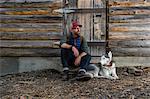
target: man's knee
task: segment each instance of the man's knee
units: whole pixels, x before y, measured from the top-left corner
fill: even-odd
[[[83,58],[87,60],[91,60],[91,55],[88,54],[83,57]]]

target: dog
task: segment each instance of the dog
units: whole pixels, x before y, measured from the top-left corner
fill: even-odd
[[[90,68],[87,72],[91,77],[92,78],[100,78],[115,79],[119,79],[119,78],[116,73],[116,68],[115,64],[112,60],[112,53],[110,50],[109,53],[106,55],[102,55],[100,59],[99,66],[97,66],[94,64],[90,64],[89,67]]]

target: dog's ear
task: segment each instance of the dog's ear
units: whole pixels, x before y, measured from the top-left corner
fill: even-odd
[[[111,61],[112,61],[112,53],[113,52],[109,51],[108,55]]]

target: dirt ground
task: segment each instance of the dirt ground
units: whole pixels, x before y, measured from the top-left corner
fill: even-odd
[[[124,68],[119,67],[121,68],[117,68],[117,73],[120,79],[116,80],[110,80],[102,78],[98,79],[96,78],[90,79],[92,80],[82,82],[74,80],[64,81],[62,81],[61,77],[61,73],[54,70],[45,70],[29,72],[15,74],[11,75],[1,76],[0,79],[0,98],[3,99],[150,99],[150,66],[149,68],[147,67],[143,69],[143,73],[139,76],[135,76],[134,74],[126,72],[128,68],[124,67]]]

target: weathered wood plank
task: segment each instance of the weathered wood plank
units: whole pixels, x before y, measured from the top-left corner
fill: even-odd
[[[23,32],[27,33],[36,32],[42,32],[40,33],[45,32],[61,32],[61,28],[0,28],[0,32]]]
[[[119,24],[117,23],[122,24],[127,23],[134,24],[135,22],[135,24],[139,23],[143,24],[141,23],[149,23],[150,22],[150,18],[145,18],[141,19],[132,19],[124,20],[122,19],[110,20],[109,23],[113,24],[111,23],[115,24]]]
[[[115,40],[111,41],[113,40],[109,40],[109,47],[113,48],[117,47],[118,49],[118,47],[121,48],[149,48],[150,50],[150,40],[131,40],[133,39],[127,40],[117,40],[119,39]]]
[[[146,14],[150,14],[150,9],[148,10],[135,10],[131,9],[133,10],[120,10],[122,11],[118,10],[120,11],[113,10],[112,9],[109,13],[110,16],[123,15],[135,15]]]
[[[123,57],[128,56],[129,57],[130,56],[134,56],[139,57],[137,56],[142,57],[149,57],[150,55],[150,48],[111,48],[112,51],[114,56],[118,56],[116,57],[121,56]]]
[[[110,20],[125,20],[138,19],[145,19],[150,18],[150,14],[139,14],[135,15],[122,15],[112,16],[111,15]]]
[[[0,8],[15,8],[13,7],[18,8],[48,8],[46,7],[51,8],[61,8],[62,2],[61,0],[50,0],[44,1],[46,0],[41,0],[41,2],[38,2],[39,1],[37,0],[37,3],[36,1],[35,3],[36,0],[34,2],[33,1],[27,2],[27,0],[23,0],[22,3],[20,0],[16,1],[12,0],[6,0],[6,2],[1,2],[0,0]]]
[[[134,35],[132,34],[137,35],[149,35],[149,32],[110,32],[110,36],[117,35]]]
[[[150,35],[146,36],[148,35],[120,35],[116,36],[109,36],[109,39],[112,40],[150,40]]]
[[[109,35],[109,40],[149,40],[150,38],[150,33],[148,32],[110,32]]]
[[[57,20],[55,19],[61,20],[62,18],[62,16],[55,16],[51,15],[53,16],[45,15],[1,15],[0,19],[4,20],[5,19],[28,19],[26,18],[33,19],[50,19]]]
[[[50,0],[1,0],[1,2],[0,3],[7,3],[7,2],[11,2],[12,3],[12,2],[19,2],[20,3],[20,2],[29,2],[30,3],[30,2],[43,2],[43,1],[50,1]],[[52,1],[52,0],[51,1]]]
[[[61,14],[54,11],[56,9],[52,8],[17,8],[19,9],[14,8],[10,8],[10,11],[7,7],[7,9],[2,8],[4,9],[0,9],[0,15],[41,15],[56,16],[61,16]]]
[[[23,16],[17,15],[11,15],[9,16],[5,15],[1,15],[0,20],[1,23],[61,23],[62,19],[62,17],[60,16],[53,16],[39,15],[34,15],[36,16],[32,15],[21,15]]]
[[[62,33],[57,32],[53,32],[41,33],[36,33],[38,32],[33,33],[25,32],[26,33],[22,32],[3,32],[1,33],[0,34],[0,39],[3,40],[59,40],[61,38],[62,34]]]
[[[2,24],[1,22],[0,27],[3,28],[7,28],[5,27],[10,28],[60,28],[58,29],[62,28],[62,23],[50,23],[52,24],[46,23],[14,23]]]
[[[150,28],[148,27],[139,27],[141,28],[135,27],[129,27],[123,26],[120,26],[116,27],[112,27],[110,28],[110,32],[150,32]]]
[[[14,56],[18,57],[29,56],[35,56],[33,57],[39,56],[43,56],[56,57],[60,57],[60,49],[56,49],[52,48],[54,49],[48,48],[1,48],[0,56],[3,57],[5,56],[10,57]]]
[[[110,10],[116,10],[114,11],[125,10],[150,10],[150,6],[133,6],[129,7],[109,7]]]
[[[14,11],[10,11],[0,12],[1,15],[52,15],[54,14],[50,11],[52,10],[45,10],[40,9],[36,10],[29,10],[31,11],[27,10],[29,11],[24,10],[22,11],[16,11],[18,10]]]
[[[121,2],[117,1],[119,2],[113,1],[115,2],[111,1],[109,3],[109,7],[130,7],[143,6],[150,6],[150,2],[144,2],[145,1],[143,0],[143,2],[134,2],[128,1],[123,2],[119,1]]]
[[[110,32],[109,35],[109,40],[149,40],[150,38],[150,33],[148,32]]]
[[[54,44],[56,43],[55,42],[59,40],[43,40],[45,41],[41,40],[42,41],[38,40],[34,41],[24,40],[2,40],[0,41],[1,45],[0,43],[0,48],[59,48],[59,46]]]
[[[30,11],[43,10],[47,10],[52,11],[52,8],[18,8],[12,7],[14,8],[0,8],[0,13],[13,12],[18,12],[16,11],[20,12],[25,11]],[[53,8],[53,10],[54,10],[54,9]]]
[[[57,16],[62,16],[62,14],[60,13],[58,13],[54,11],[56,9],[52,8],[17,8],[19,9],[13,8],[8,8],[10,9],[6,8],[5,9],[3,8],[4,9],[0,8],[0,15],[6,17],[3,15],[8,15],[6,16],[12,15],[22,15],[20,17],[24,15],[25,16],[26,15],[30,16],[28,15],[32,16],[35,15],[33,16],[38,15],[53,16],[59,17]],[[15,16],[11,16],[13,17]]]
[[[38,18],[40,19],[0,19],[0,23],[6,23],[4,24],[11,23],[51,23],[49,24],[54,23],[59,23],[62,21],[58,19],[59,20],[48,19],[44,19],[46,20],[42,19]]]
[[[150,27],[150,21],[148,22],[142,22],[138,23],[140,22],[127,23],[111,23],[110,22],[109,27],[115,27],[122,26],[135,27]]]

